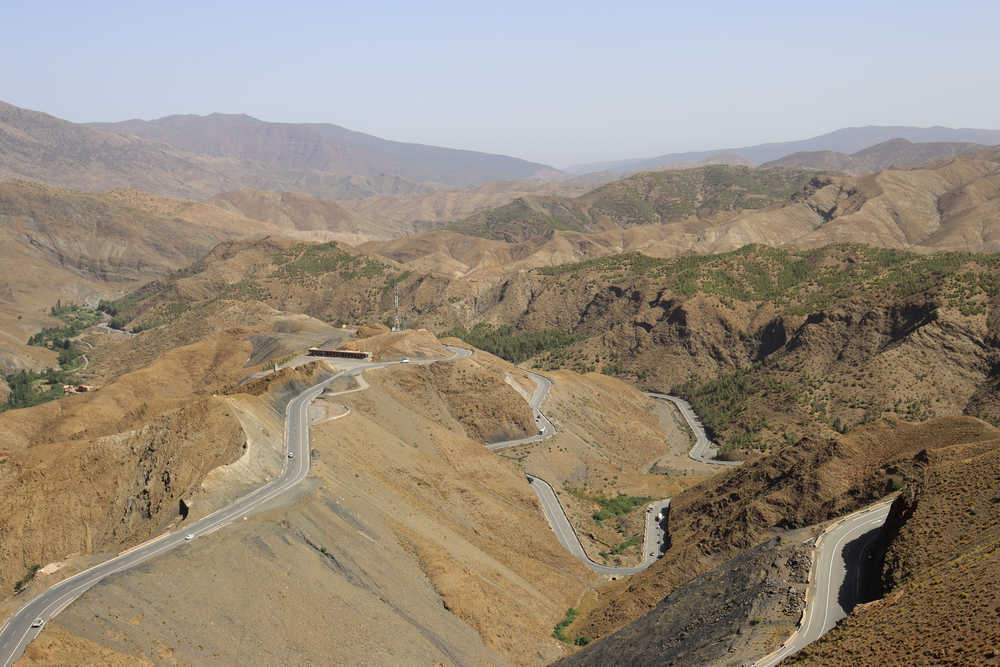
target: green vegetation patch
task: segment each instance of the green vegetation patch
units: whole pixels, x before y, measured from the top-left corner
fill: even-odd
[[[641,543],[642,539],[642,535],[635,534],[614,547],[613,547],[607,552],[602,551],[598,554],[606,560],[613,556],[618,556],[626,550],[631,547]]]
[[[582,335],[551,329],[536,331],[519,331],[509,324],[496,327],[481,323],[470,330],[461,327],[457,327],[442,334],[442,337],[456,337],[471,345],[514,363],[520,363],[546,351],[563,349],[583,339]]]
[[[600,509],[592,514],[592,518],[598,522],[626,514],[630,512],[637,507],[642,506],[652,501],[651,497],[630,496],[619,492],[614,498],[587,494],[585,490],[567,487],[568,491],[578,498],[592,502],[600,506]]]
[[[569,607],[563,619],[556,624],[553,631],[552,636],[560,641],[567,643],[571,643],[570,638],[565,634],[565,630],[575,621],[579,614],[575,608]]]
[[[628,273],[644,275],[657,268],[676,260],[669,260],[650,257],[637,252],[613,255],[586,260],[582,262],[540,267],[536,270],[541,274],[549,276],[557,276],[587,271],[592,271],[604,273],[624,274]]]
[[[320,244],[298,244],[274,255],[273,261],[278,267],[272,275],[279,278],[298,279],[309,277],[316,277],[339,271],[343,279],[350,280],[362,277],[373,277],[383,274],[389,266],[374,259],[354,255],[340,248],[336,242]]]
[[[221,294],[221,298],[244,301],[261,301],[265,299],[267,295],[266,291],[260,284],[255,281],[247,279],[243,279],[226,287]]]
[[[780,397],[783,402],[792,403],[802,390],[800,385],[765,376],[760,373],[760,365],[756,364],[749,368],[722,375],[704,382],[695,377],[671,388],[671,393],[682,397],[690,403],[701,421],[709,438],[720,444],[720,454],[725,454],[735,449],[766,449],[766,444],[761,440],[760,433],[771,426],[763,415],[747,415],[746,408],[751,397],[759,394]]]
[[[29,567],[25,576],[14,584],[14,589],[15,593],[20,593],[33,579],[40,568],[40,566],[36,564]]]
[[[6,401],[0,405],[0,412],[8,410],[30,407],[63,397],[62,385],[69,382],[71,372],[58,369],[47,369],[41,372],[23,370],[3,376],[11,391]]]
[[[57,304],[50,309],[50,314],[63,322],[63,326],[55,327],[47,327],[30,337],[28,341],[29,345],[48,347],[52,349],[67,349],[71,346],[69,339],[78,335],[86,328],[99,323],[102,319],[101,315],[95,310],[87,306],[70,304],[64,306],[57,300]]]

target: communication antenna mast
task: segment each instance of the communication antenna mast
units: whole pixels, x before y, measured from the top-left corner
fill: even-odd
[[[394,287],[394,322],[393,331],[400,331],[399,307],[398,286],[397,283]]]

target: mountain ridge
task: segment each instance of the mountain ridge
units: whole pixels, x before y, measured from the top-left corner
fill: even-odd
[[[722,154],[736,156],[758,165],[798,152],[829,150],[846,153],[853,153],[889,140],[900,138],[915,142],[968,142],[991,146],[1000,144],[1000,130],[965,128],[898,126],[862,126],[843,128],[806,139],[781,142],[769,142],[743,147],[671,153],[650,157],[588,163],[566,167],[564,171],[579,175],[595,172],[609,171],[621,174],[631,171],[648,170],[673,163],[706,160]]]
[[[272,124],[241,116],[171,117],[197,126],[184,141],[181,130],[172,131],[171,138],[181,146],[135,135],[141,127],[125,122],[133,134],[124,134],[112,124],[76,124],[46,113],[0,102],[0,179],[23,178],[71,189],[98,191],[119,188],[141,190],[164,196],[201,200],[222,192],[246,189],[293,191],[328,199],[356,199],[378,194],[426,194],[440,188],[502,180],[557,177],[561,174],[548,166],[504,156],[388,141],[339,128],[354,143],[336,144],[337,126],[322,125],[324,136],[308,125]],[[215,135],[216,144],[207,146],[210,153],[191,151],[183,147],[205,149],[207,137]]]
[[[874,173],[893,167],[915,167],[935,160],[948,159],[979,150],[989,148],[985,145],[969,142],[919,142],[915,143],[903,138],[896,138],[871,146],[850,154],[833,151],[817,151],[793,153],[772,161],[761,164],[759,168],[792,167],[841,171],[857,175]]]
[[[269,166],[290,169],[309,169],[343,175],[362,175],[370,177],[388,174],[416,182],[431,182],[457,186],[479,185],[486,182],[558,174],[557,170],[545,165],[503,155],[388,140],[329,123],[283,123],[264,121],[245,114],[214,113],[207,115],[171,115],[149,121],[133,120],[110,123],[88,123],[88,127],[158,141],[188,152],[218,157],[253,160]]]

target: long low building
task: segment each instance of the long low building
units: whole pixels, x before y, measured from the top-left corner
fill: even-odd
[[[334,349],[310,348],[307,352],[307,356],[326,357],[330,357],[371,360],[371,353],[356,350]]]

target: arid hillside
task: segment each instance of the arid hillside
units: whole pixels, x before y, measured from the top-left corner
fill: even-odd
[[[115,302],[129,326],[160,326],[186,316],[193,322],[214,310],[219,296],[307,314],[335,324],[347,321],[383,324],[393,319],[393,287],[399,290],[402,317],[408,325],[455,331],[473,344],[543,368],[569,368],[617,375],[650,389],[679,391],[692,400],[713,436],[727,448],[751,452],[810,436],[830,436],[884,415],[927,416],[970,414],[1000,421],[1000,406],[992,376],[997,357],[994,309],[1000,280],[997,256],[950,253],[926,256],[849,244],[806,251],[789,251],[753,246],[722,255],[658,259],[632,254],[515,273],[496,281],[459,280],[408,271],[334,245],[312,245],[269,239],[223,245],[189,269]]]
[[[567,648],[548,636],[570,606],[581,612],[565,631],[570,637],[601,638],[642,616],[678,587],[768,539],[821,523],[923,479],[921,450],[996,439],[996,429],[964,413],[998,422],[1000,411],[992,369],[996,367],[995,305],[1000,281],[998,256],[949,253],[926,255],[847,244],[799,252],[755,246],[724,254],[661,259],[632,254],[504,274],[502,280],[476,282],[409,270],[340,245],[269,238],[223,242],[201,260],[110,304],[127,327],[145,329],[137,336],[92,332],[94,376],[110,383],[92,396],[75,396],[0,417],[9,426],[6,440],[21,447],[42,437],[41,422],[54,446],[73,441],[81,419],[67,412],[75,400],[112,401],[107,423],[78,434],[85,446],[129,429],[197,447],[202,430],[175,440],[172,418],[227,431],[210,435],[220,443],[237,443],[248,422],[274,435],[279,413],[251,398],[258,386],[235,387],[234,380],[287,353],[292,339],[304,347],[345,323],[380,325],[391,319],[393,288],[398,286],[406,324],[450,331],[479,347],[549,370],[556,382],[549,408],[561,431],[551,442],[496,454],[482,448],[488,441],[532,432],[531,417],[515,387],[531,392],[530,382],[508,363],[483,354],[450,366],[406,367],[372,373],[370,391],[323,398],[317,428],[318,475],[310,492],[266,516],[219,536],[246,556],[263,598],[278,596],[289,569],[333,568],[343,579],[311,574],[290,596],[316,617],[364,607],[375,625],[399,630],[375,641],[409,657],[532,664],[561,657]],[[174,556],[95,588],[66,618],[67,641],[152,660],[168,649],[190,662],[206,650],[224,655],[241,649],[207,628],[193,605],[162,611]],[[551,477],[591,556],[611,563],[635,560],[636,516],[596,519],[604,499],[674,497],[668,521],[672,543],[662,561],[626,582],[597,583],[555,543],[524,481],[524,472]],[[688,397],[724,450],[749,462],[720,475],[686,462],[677,422],[636,388],[675,390]],[[164,379],[130,384],[189,350],[208,346],[219,371],[188,363],[175,379],[217,410],[207,417],[180,403],[164,418],[155,406],[121,414],[151,393],[172,400]],[[348,662],[365,640],[350,628],[320,636],[304,628],[268,655],[270,661],[307,660],[331,650]],[[352,344],[394,356],[440,351],[430,335],[385,333]],[[163,526],[176,498],[165,494],[148,517],[104,533],[118,540]],[[225,576],[210,565],[221,551],[211,551],[192,583],[239,607]],[[198,471],[206,498],[226,498],[225,473]],[[386,573],[370,550],[382,544],[406,563]],[[249,604],[231,627],[274,625]],[[59,554],[24,557],[16,578]],[[265,470],[233,463],[244,485]],[[433,629],[415,633],[413,619],[433,617]],[[373,602],[374,590],[393,602],[392,612]],[[408,581],[427,581],[416,593],[396,575],[405,570]],[[265,380],[260,391],[289,394]],[[524,596],[543,601],[523,613]],[[326,321],[306,325],[300,312]],[[627,379],[631,388],[594,370]],[[115,400],[117,384],[128,398]]]
[[[752,165],[758,165],[797,153],[834,152],[852,154],[867,148],[893,140],[903,139],[916,143],[973,143],[989,146],[1000,145],[1000,130],[966,128],[894,126],[864,126],[842,128],[825,134],[803,140],[768,143],[751,146],[708,151],[700,151],[662,155],[654,157],[581,165],[568,168],[571,173],[583,174],[597,171],[621,174],[633,171],[656,169],[666,165],[726,157],[743,160]]]
[[[884,568],[884,598],[861,607],[831,632],[790,659],[788,664],[855,665],[861,663],[896,665],[920,663],[935,664],[996,664],[1000,659],[1000,627],[997,623],[997,583],[1000,571],[1000,442],[995,439],[932,449],[917,454],[915,477],[894,504],[888,522],[888,545]]]
[[[224,239],[253,235],[261,236],[279,231],[277,226],[196,202],[167,199],[136,191],[116,190],[97,195],[21,181],[0,182],[0,262],[6,269],[0,277],[0,367],[5,372],[17,367],[51,365],[53,356],[45,349],[25,346],[29,337],[43,327],[59,324],[48,312],[57,303],[96,303],[101,298],[119,295],[144,282],[191,264]]]
[[[195,662],[236,655],[245,664],[337,661],[476,663],[528,665],[550,662],[566,654],[569,647],[551,637],[552,628],[572,605],[603,582],[569,555],[555,539],[524,476],[525,469],[557,477],[575,466],[574,483],[605,493],[620,489],[666,496],[704,477],[704,472],[663,474],[684,457],[688,439],[664,407],[616,380],[595,375],[557,374],[559,396],[552,405],[563,430],[551,444],[530,455],[500,455],[483,447],[487,441],[530,434],[535,427],[526,403],[514,385],[531,383],[511,364],[479,351],[470,358],[427,366],[403,365],[366,372],[367,389],[336,383],[315,403],[310,477],[295,494],[277,501],[260,514],[194,541],[179,551],[112,578],[92,590],[46,627],[45,636],[29,648],[23,664],[48,664],[70,654],[82,663],[95,658]],[[236,427],[237,458],[202,477],[197,493],[182,492],[198,512],[271,473],[283,455],[281,417],[286,400],[319,371],[313,366],[301,371],[285,370],[211,396]],[[350,342],[388,358],[401,354],[422,359],[444,351],[427,332],[383,333]],[[136,388],[133,372],[93,395],[110,399],[119,386]],[[252,339],[235,330],[232,357],[243,358]],[[205,348],[202,343],[168,352],[162,359],[173,359]],[[155,446],[162,458],[175,441],[171,431]],[[144,378],[163,370],[159,361],[139,372]],[[5,414],[29,420],[38,408]],[[649,472],[648,464],[666,456],[665,468]],[[312,622],[287,624],[289,613]],[[67,462],[52,462],[53,468],[73,469]],[[52,580],[39,573],[33,587]],[[163,500],[162,515],[177,507]],[[255,627],[253,641],[240,628]],[[627,397],[625,403],[608,400],[611,395]],[[632,424],[624,432],[610,424]],[[232,376],[228,368],[216,380]]]
[[[1000,178],[1000,149],[987,149],[913,168],[892,168],[862,177],[804,170],[752,169],[720,166],[685,171],[644,173],[609,184],[576,198],[523,197],[503,207],[487,210],[446,227],[453,231],[481,238],[479,256],[453,254],[450,248],[470,246],[439,235],[368,245],[365,250],[425,269],[435,265],[454,275],[496,275],[495,256],[509,255],[515,260],[504,269],[527,269],[635,251],[656,257],[726,252],[754,243],[787,248],[814,248],[833,243],[860,243],[927,253],[942,250],[995,253],[1000,247],[997,183]]]
[[[32,566],[62,561],[72,555],[90,555],[114,551],[138,542],[159,531],[178,516],[178,501],[193,491],[209,471],[239,457],[244,439],[240,426],[223,399],[213,396],[223,378],[238,379],[250,346],[243,333],[232,332],[168,352],[150,366],[125,375],[96,392],[72,396],[36,407],[0,413],[3,501],[5,505],[0,522],[0,550],[3,554],[0,581],[6,594]]]
[[[853,246],[835,246],[813,251],[791,252],[753,246],[724,255],[657,260],[638,255],[607,258],[519,275],[478,298],[481,328],[468,330],[468,339],[483,347],[540,341],[528,351],[538,366],[596,370],[627,377],[650,389],[679,391],[691,399],[710,432],[728,446],[746,449],[764,448],[811,435],[842,432],[887,413],[918,417],[967,413],[998,420],[992,371],[998,350],[994,342],[997,256],[953,254],[925,256]],[[542,338],[544,332],[573,332],[572,339]]]
[[[517,242],[550,235],[555,229],[593,232],[692,219],[706,219],[743,210],[764,208],[783,202],[808,182],[812,174],[805,171],[783,170],[755,170],[750,168],[718,165],[694,169],[659,172],[645,172],[600,187],[577,198],[521,198],[503,207],[483,212],[449,226],[451,230],[485,238]]]
[[[505,156],[388,141],[328,124],[296,124],[268,123],[242,115],[172,116],[153,121],[126,121],[122,123],[75,124],[50,115],[0,102],[0,178],[26,178],[64,187],[93,191],[121,188],[137,189],[166,196],[203,199],[224,191],[251,189],[304,192],[327,199],[367,197],[376,194],[409,194],[430,192],[442,185],[462,187],[495,181],[558,177],[560,173],[547,166]]]
[[[502,181],[458,189],[440,189],[430,193],[376,195],[362,199],[346,199],[338,201],[339,205],[364,218],[398,226],[402,229],[410,228],[414,231],[423,231],[465,218],[481,210],[502,206],[522,196],[576,196],[584,194],[597,185],[614,179],[608,178],[585,182],[575,179],[556,181],[528,180]]]
[[[803,583],[802,563],[778,563],[779,544],[786,545],[780,559],[800,557],[809,552],[809,542],[826,522],[889,494],[894,489],[922,488],[927,475],[927,457],[957,459],[963,454],[996,450],[997,429],[973,418],[944,418],[917,424],[889,419],[827,441],[803,441],[719,475],[674,496],[669,518],[671,545],[664,558],[626,583],[605,587],[599,599],[585,606],[568,631],[573,637],[601,638],[564,664],[599,665],[615,654],[628,665],[708,663],[728,664],[754,661],[778,646],[794,629],[802,603],[802,587],[783,597],[793,582],[785,582],[776,590],[782,567],[798,569],[797,584]],[[930,514],[950,517],[950,525],[917,520],[896,508],[911,530],[925,538],[924,551],[942,531],[953,537],[950,544],[933,545],[932,552],[951,555],[954,549],[974,551],[982,542],[973,538],[983,526],[996,526],[997,516],[983,495],[968,513],[960,501],[958,515],[950,513],[956,492],[938,495]],[[815,644],[827,651],[806,655],[803,664],[901,663],[908,654],[904,642],[871,653],[863,642],[881,631],[891,638],[895,632],[870,620],[857,624],[869,634],[856,634],[856,644],[842,661],[837,633]],[[859,618],[893,600],[901,615],[925,602],[903,589],[884,601],[870,604]],[[988,626],[990,614],[984,609],[981,620],[963,627],[952,646],[968,642],[983,647],[973,628]],[[991,464],[963,486],[988,493],[997,468]],[[900,548],[914,556],[913,546],[890,546],[889,562],[896,562]],[[987,579],[979,578],[984,600],[989,598]],[[638,619],[614,635],[606,634],[633,619]],[[919,626],[917,619],[902,625]]]
[[[335,202],[319,199],[302,194],[285,192],[269,192],[253,190],[223,192],[207,200],[206,202],[251,219],[265,221],[284,231],[319,232],[337,232],[346,237],[361,238],[380,238],[397,236],[402,230],[377,228],[373,223],[349,212]]]

